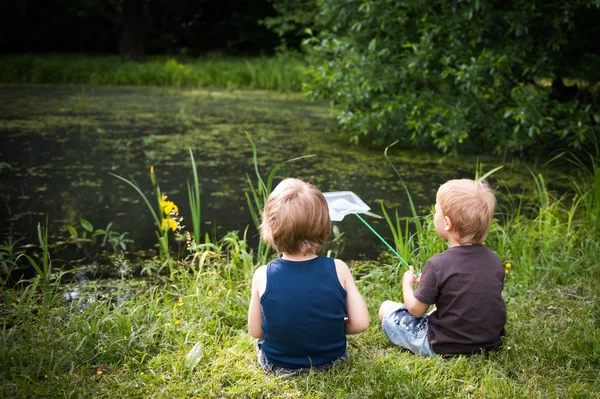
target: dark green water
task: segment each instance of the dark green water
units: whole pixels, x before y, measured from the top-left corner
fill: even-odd
[[[113,221],[113,230],[128,233],[135,242],[131,249],[150,249],[156,244],[153,220],[146,206],[134,190],[108,173],[134,179],[152,199],[149,169],[153,164],[162,189],[179,207],[186,226],[192,231],[186,185],[192,178],[188,148],[192,148],[196,159],[202,192],[201,201],[203,230],[219,238],[229,231],[249,229],[250,243],[255,242],[256,236],[244,194],[248,189],[248,176],[255,179],[251,147],[244,132],[249,133],[257,144],[260,170],[265,178],[274,166],[291,158],[312,154],[317,156],[288,164],[280,170],[276,181],[291,176],[310,181],[323,191],[353,191],[377,213],[381,214],[379,201],[383,201],[390,214],[397,210],[402,217],[411,215],[405,192],[383,154],[383,148],[372,149],[354,146],[333,130],[325,107],[310,103],[298,96],[253,92],[214,92],[172,89],[114,87],[38,86],[5,86],[0,86],[0,217],[2,241],[8,234],[25,239],[21,243],[35,243],[35,226],[48,216],[53,238],[68,237],[65,225],[77,225],[79,217],[87,218],[98,229]],[[457,158],[443,157],[439,154],[404,150],[397,144],[388,153],[404,179],[421,216],[428,214],[434,202],[437,187],[449,178],[474,177],[478,155]],[[344,259],[374,258],[387,248],[354,217],[348,216],[337,225],[344,233],[346,247],[340,257]],[[511,162],[493,176],[492,182],[517,194],[530,191],[533,183],[528,171],[519,163]],[[391,235],[384,221],[367,219],[389,242]],[[486,172],[502,164],[498,161],[481,157]]]

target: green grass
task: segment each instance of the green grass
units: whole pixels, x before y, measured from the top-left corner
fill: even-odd
[[[193,87],[264,90],[272,90],[284,92],[295,92],[301,89],[303,61],[290,55],[244,59],[217,57],[204,57],[200,58],[156,56],[150,57],[144,62],[124,62],[117,56],[37,55],[5,55],[0,57],[0,83],[42,83],[108,85],[123,85]]]
[[[252,339],[247,332],[246,319],[251,278],[257,257],[246,245],[245,238],[231,232],[217,242],[201,244],[180,264],[175,274],[153,280],[125,279],[91,283],[81,288],[82,300],[64,301],[57,285],[47,285],[55,290],[36,291],[28,282],[1,291],[0,373],[2,397],[187,398],[229,397],[326,398],[442,398],[600,398],[600,304],[599,237],[594,225],[598,207],[598,167],[584,171],[570,193],[557,198],[545,187],[542,175],[534,175],[541,200],[529,210],[517,201],[511,208],[501,209],[502,223],[496,220],[486,242],[509,266],[504,294],[508,309],[507,334],[503,347],[493,354],[448,358],[422,358],[390,345],[377,321],[377,308],[384,299],[401,298],[401,280],[404,270],[392,254],[384,254],[377,260],[350,264],[374,321],[366,333],[349,337],[351,360],[329,371],[289,380],[263,374],[257,363]],[[421,265],[433,252],[443,250],[443,243],[435,234],[431,214],[422,218],[422,231],[412,257]],[[199,342],[203,353],[195,368],[188,366],[185,355]]]

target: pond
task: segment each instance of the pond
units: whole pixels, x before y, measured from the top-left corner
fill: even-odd
[[[398,177],[384,157],[384,149],[352,145],[331,123],[326,106],[309,102],[299,95],[259,92],[217,91],[155,88],[19,85],[1,85],[0,90],[0,182],[2,237],[22,238],[21,244],[36,242],[36,225],[47,217],[53,239],[69,238],[66,225],[80,228],[79,218],[86,218],[98,229],[112,222],[114,230],[128,235],[135,242],[127,247],[133,251],[154,248],[156,240],[152,217],[138,194],[111,173],[135,180],[151,199],[152,195],[149,168],[154,166],[161,188],[178,207],[188,230],[192,230],[186,186],[193,178],[188,148],[193,150],[200,180],[202,227],[214,240],[235,229],[242,234],[247,227],[250,244],[258,242],[245,196],[250,180],[256,181],[251,147],[245,132],[256,142],[260,172],[265,179],[274,166],[292,158],[312,154],[316,156],[288,163],[278,171],[276,181],[291,176],[310,181],[323,191],[353,191],[377,214],[381,214],[380,201],[389,213],[407,217],[411,215],[409,202]],[[478,160],[483,162],[483,171],[502,165],[499,161],[477,155],[457,158],[404,149],[400,142],[387,152],[402,176],[421,215],[425,217],[431,210],[437,187],[447,179],[474,176]],[[341,259],[375,259],[387,247],[356,218],[350,216],[336,224],[344,234],[345,248]],[[508,162],[491,180],[501,188],[507,187],[518,195],[532,189],[533,181],[527,169],[518,162]],[[391,235],[384,220],[368,219],[370,224],[390,243]]]

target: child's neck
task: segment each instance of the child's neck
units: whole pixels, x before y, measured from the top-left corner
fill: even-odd
[[[463,246],[467,246],[474,245],[471,243],[460,243],[458,239],[454,237],[452,237],[448,239],[448,243],[449,247]]]
[[[459,234],[456,231],[452,230],[450,230],[447,239],[449,247],[472,245],[469,243],[461,243]]]
[[[282,254],[282,258],[286,260],[293,261],[304,261],[313,259],[317,257],[317,255],[313,253],[305,254],[292,254],[284,252]]]

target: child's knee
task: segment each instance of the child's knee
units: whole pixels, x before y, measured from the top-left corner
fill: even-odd
[[[395,305],[395,302],[389,300],[385,300],[381,305],[378,312],[379,320],[382,321],[384,316],[391,307]]]

